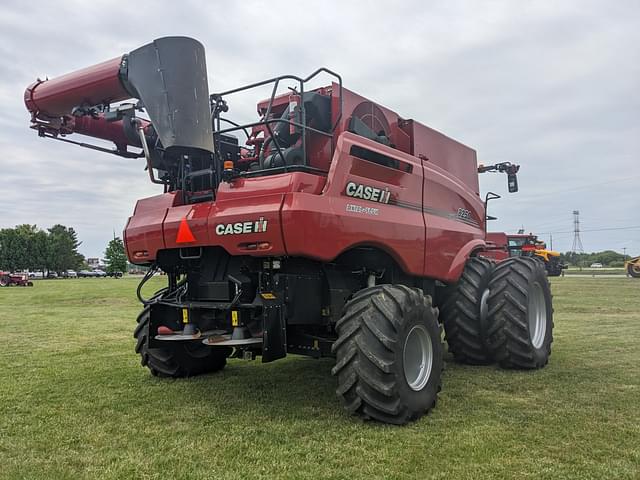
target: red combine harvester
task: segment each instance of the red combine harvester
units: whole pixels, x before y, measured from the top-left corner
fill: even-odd
[[[203,45],[186,37],[161,38],[118,58],[62,77],[34,83],[25,91],[25,102],[40,135],[127,157],[144,157],[151,181],[162,186],[161,194],[138,201],[123,233],[130,262],[151,267],[140,287],[159,269],[167,273],[167,286],[150,298],[139,297],[144,305],[134,334],[143,366],[158,376],[183,377],[221,370],[230,355],[269,362],[293,354],[336,358],[337,395],[343,399],[347,411],[362,418],[402,425],[421,416],[435,405],[443,368],[442,323],[450,350],[457,360],[477,364],[496,362],[507,368],[543,368],[550,355],[553,328],[551,297],[543,267],[531,258],[515,258],[495,265],[478,255],[486,246],[486,202],[479,197],[478,170],[507,172],[510,191],[517,191],[516,165],[502,163],[478,169],[475,151],[418,122],[407,119],[344,88],[340,76],[323,67],[305,78],[288,75],[209,95]],[[257,104],[258,120],[243,125],[226,117],[235,94],[266,85],[273,90],[269,98]],[[115,150],[67,139],[72,133],[113,141]],[[322,75],[333,79],[325,88],[307,88]],[[283,84],[296,84],[281,94]]]

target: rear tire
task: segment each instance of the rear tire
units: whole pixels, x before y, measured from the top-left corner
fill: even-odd
[[[636,278],[640,278],[640,263],[636,264],[629,263],[627,267],[627,271],[630,276]]]
[[[544,267],[537,259],[522,257],[505,260],[496,266],[489,285],[490,293],[488,301],[489,313],[488,317],[487,344],[496,361],[504,368],[527,369],[543,368],[548,362],[551,351],[553,320],[552,298],[549,284]]]
[[[165,348],[152,348],[148,347],[149,339],[149,323],[150,307],[145,307],[138,317],[138,324],[134,332],[134,337],[137,341],[135,349],[136,353],[140,354],[142,366],[146,366],[154,376],[180,378],[193,376],[222,370],[226,364],[226,359],[231,353],[231,348],[209,347],[200,343],[182,342],[176,342]]]
[[[474,365],[485,365],[493,362],[491,355],[485,346],[484,333],[487,310],[486,302],[489,292],[489,283],[494,265],[492,261],[482,257],[472,257],[468,261],[458,282],[445,289],[444,300],[440,308],[440,317],[444,326],[448,349],[453,355],[456,361]]]
[[[332,348],[336,355],[336,364],[331,373],[338,378],[337,395],[341,397],[348,412],[361,418],[401,425],[418,418],[434,407],[440,390],[443,361],[440,327],[437,320],[438,310],[432,306],[431,297],[425,295],[419,290],[400,285],[380,285],[360,290],[345,306],[343,315],[336,325],[339,337]]]

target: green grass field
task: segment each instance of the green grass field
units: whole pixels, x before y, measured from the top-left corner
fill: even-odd
[[[334,393],[334,380],[330,374],[332,361],[293,357],[270,364],[232,360],[223,372],[193,379],[165,380],[154,378],[139,363],[131,334],[139,307],[134,294],[137,279],[93,279],[38,281],[34,288],[0,288],[0,479],[71,479],[314,478],[408,478],[469,479],[502,478],[623,479],[640,478],[640,280],[621,278],[564,278],[552,280],[555,299],[555,340],[550,365],[538,372],[505,371],[494,367],[471,367],[454,364],[449,356],[437,409],[417,422],[402,428],[363,422],[345,415]]]

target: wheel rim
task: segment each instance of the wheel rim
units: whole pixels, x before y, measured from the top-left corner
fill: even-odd
[[[410,388],[415,391],[419,391],[423,389],[427,383],[431,372],[433,361],[433,350],[430,336],[425,326],[421,325],[414,325],[406,336],[403,352],[403,366],[405,378]]]
[[[543,344],[546,332],[547,320],[546,304],[544,294],[541,285],[536,281],[532,286],[529,292],[528,305],[528,315],[529,333],[532,344],[534,348],[540,348]]]
[[[488,316],[488,298],[490,294],[490,290],[489,289],[485,289],[482,294],[481,296],[480,303],[480,318],[481,322],[485,322]]]

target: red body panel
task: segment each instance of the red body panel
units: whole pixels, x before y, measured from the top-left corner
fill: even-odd
[[[282,226],[289,255],[310,257],[322,261],[332,260],[351,247],[365,245],[378,247],[395,258],[405,271],[414,275],[423,276],[425,227],[421,206],[422,170],[418,159],[350,133],[343,133],[339,139],[325,189],[320,196],[288,194],[285,200],[282,216]],[[371,150],[383,152],[411,165],[414,172],[408,173],[362,160],[349,154],[351,145],[365,145]],[[389,187],[392,201],[405,203],[411,206],[378,203],[349,197],[345,193],[345,187],[349,181],[383,189]],[[375,214],[370,209],[368,214],[366,208],[377,209]],[[364,209],[358,211],[349,205]]]
[[[199,246],[220,246],[233,255],[282,256],[301,256],[322,261],[331,261],[350,248],[363,245],[376,247],[390,254],[407,273],[449,281],[457,280],[467,258],[475,248],[483,248],[482,202],[465,188],[461,181],[446,174],[438,167],[415,157],[347,132],[340,135],[328,176],[298,172],[251,178],[240,178],[228,183],[220,184],[215,202],[180,206],[180,195],[167,194],[140,201],[128,223],[125,236],[130,260],[135,263],[152,262],[160,249]],[[348,197],[345,188],[349,181],[390,191],[389,204]],[[400,161],[400,169],[384,166],[350,155],[350,147],[356,145],[386,155]],[[259,232],[220,234],[230,225],[257,222],[266,221],[266,228]],[[176,242],[179,225],[185,217],[196,241],[184,244]],[[465,219],[458,217],[458,208],[469,210],[470,216]],[[141,251],[149,252],[144,258],[135,255]]]
[[[472,149],[418,122],[411,120],[407,120],[402,128],[409,133],[411,138],[411,154],[428,161],[430,165],[434,165],[438,167],[448,175],[452,175],[460,180],[472,193],[479,194],[479,187],[476,152]]]
[[[440,167],[427,161],[423,161],[425,179],[424,198],[425,217],[427,226],[425,268],[426,275],[450,281],[458,278],[463,270],[465,261],[474,251],[485,247],[484,237],[484,206],[478,195],[474,195],[457,177],[453,177]]]
[[[510,257],[508,246],[508,238],[505,232],[487,232],[487,249],[482,254],[482,256],[493,259],[497,261],[501,261]]]
[[[134,214],[129,219],[125,228],[124,239],[128,256],[131,262],[140,264],[156,260],[158,250],[164,249],[163,223],[169,208],[181,204],[181,192],[172,192],[143,199],[138,201],[134,210]]]

